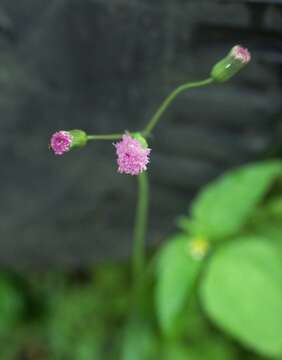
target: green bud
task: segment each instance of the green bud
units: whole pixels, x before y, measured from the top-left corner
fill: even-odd
[[[69,132],[72,137],[72,139],[71,148],[80,147],[82,147],[86,145],[87,141],[87,135],[84,131],[80,130],[70,130]]]
[[[239,45],[235,45],[231,50],[228,55],[212,67],[211,76],[215,81],[220,82],[224,82],[231,78],[243,68],[247,65],[251,58],[249,51]]]

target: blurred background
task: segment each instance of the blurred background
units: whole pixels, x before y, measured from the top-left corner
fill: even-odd
[[[282,0],[276,0],[57,0],[0,0],[0,109],[1,125],[0,152],[2,168],[0,180],[1,195],[0,210],[0,267],[10,272],[1,272],[0,287],[4,309],[8,309],[0,339],[1,346],[11,340],[6,331],[16,318],[43,319],[45,301],[52,304],[56,300],[47,298],[55,287],[58,291],[62,310],[66,305],[70,314],[83,307],[86,313],[78,316],[87,317],[93,304],[87,291],[82,306],[78,299],[83,298],[79,292],[72,293],[68,305],[64,304],[61,291],[66,285],[93,279],[92,266],[112,260],[128,259],[131,253],[132,229],[136,199],[136,182],[130,177],[116,173],[115,152],[111,143],[97,142],[59,158],[48,150],[49,137],[57,130],[80,128],[92,134],[120,132],[142,128],[168,93],[182,83],[206,78],[215,62],[224,57],[233,45],[240,44],[248,48],[252,55],[252,62],[240,75],[223,85],[196,89],[181,95],[164,115],[150,142],[153,151],[149,174],[152,185],[148,245],[156,248],[175,228],[175,218],[188,210],[190,202],[200,188],[226,170],[249,161],[282,155],[282,149]],[[32,324],[29,333],[19,327],[16,333],[22,345],[14,354],[12,342],[2,359],[47,359],[43,338],[37,343],[33,336],[41,338],[40,326]],[[94,275],[106,289],[117,283],[128,284],[127,269],[109,269]],[[70,355],[63,349],[62,354],[48,359],[100,359],[87,351],[87,335],[78,355]],[[58,309],[52,313],[51,332],[63,332],[68,321]],[[127,304],[121,295],[121,302],[114,311],[126,308]],[[79,327],[66,337],[70,342],[79,331]],[[67,280],[62,273],[49,273],[62,269],[68,271]],[[69,342],[54,347],[69,348]],[[211,360],[219,360],[221,355],[213,354]],[[247,359],[249,355],[244,352],[238,358]],[[122,286],[115,293],[124,294]],[[22,306],[21,292],[26,295]]]
[[[24,0],[18,1],[0,0],[0,78],[1,152],[2,162],[0,218],[1,240],[0,264],[14,268],[78,267],[109,258],[123,258],[130,254],[131,232],[136,189],[134,179],[117,174],[114,149],[109,143],[93,143],[84,150],[73,152],[62,158],[56,158],[48,149],[49,138],[56,129],[81,128],[90,133],[105,133],[139,129],[147,122],[166,95],[175,87],[184,82],[206,78],[213,64],[225,55],[231,46],[240,43],[249,48],[253,56],[252,64],[239,76],[225,85],[193,90],[180,96],[164,117],[151,142],[154,149],[150,170],[152,185],[152,197],[149,242],[157,245],[174,227],[172,219],[187,209],[190,199],[201,186],[228,168],[280,149],[281,125],[282,2],[278,0],[191,1],[61,0]]]

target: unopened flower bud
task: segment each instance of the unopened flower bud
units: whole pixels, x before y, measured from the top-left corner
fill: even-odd
[[[211,77],[218,82],[224,82],[231,78],[245,66],[247,65],[251,58],[249,51],[245,48],[244,48],[239,45],[235,45],[231,50],[228,55],[216,64],[214,66],[211,73]]]
[[[76,130],[64,131],[63,130],[57,132],[53,134],[51,138],[50,147],[53,151],[55,155],[62,155],[66,152],[70,151],[72,148],[85,146],[87,142],[87,135],[84,131],[80,130]]]
[[[201,260],[207,255],[209,248],[209,243],[205,238],[201,237],[199,237],[192,239],[189,243],[188,250],[189,254],[196,260]]]

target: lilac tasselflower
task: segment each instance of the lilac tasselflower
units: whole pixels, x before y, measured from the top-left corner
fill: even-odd
[[[247,48],[245,48],[239,45],[237,45],[233,47],[230,52],[230,56],[231,56],[235,59],[243,63],[243,64],[247,64],[250,61],[251,57],[250,53]]]
[[[151,150],[144,144],[145,140],[141,144],[141,142],[127,133],[122,136],[122,140],[115,144],[114,145],[116,149],[118,168],[118,172],[127,174],[132,175],[138,175],[144,171],[147,170],[147,166],[150,160],[149,157]]]
[[[73,129],[75,130],[71,130],[67,131],[63,130],[57,132],[53,134],[51,138],[50,147],[53,151],[55,155],[62,155],[67,152],[74,148],[80,148],[85,146],[88,140],[88,137],[85,131],[78,129]]]
[[[73,139],[73,136],[67,131],[58,131],[53,134],[51,138],[50,148],[52,149],[55,155],[62,155],[70,150]]]

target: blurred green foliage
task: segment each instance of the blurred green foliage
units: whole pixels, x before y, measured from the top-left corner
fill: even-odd
[[[191,214],[183,216],[179,219],[180,230],[150,255],[143,290],[136,295],[131,279],[131,269],[127,262],[115,264],[101,264],[91,269],[69,273],[14,274],[0,273],[0,331],[1,359],[6,360],[158,360],[199,360],[282,359],[282,163],[278,161],[269,161],[242,167],[226,174],[204,188],[193,202]]]

